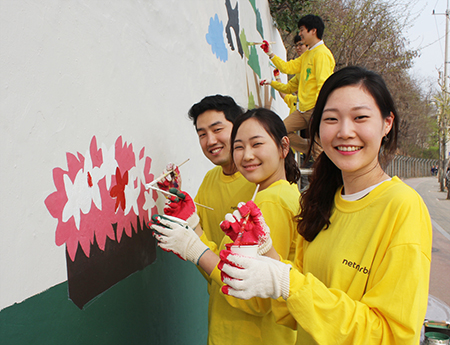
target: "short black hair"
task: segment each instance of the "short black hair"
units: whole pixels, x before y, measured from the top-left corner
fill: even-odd
[[[301,41],[302,40],[299,34],[296,34],[294,37],[294,44],[295,44]]]
[[[243,113],[244,111],[234,100],[231,96],[225,96],[217,94],[218,95],[213,95],[204,97],[201,101],[193,105],[190,109],[188,113],[189,118],[193,121],[195,127],[196,126],[198,117],[205,112],[209,110],[214,110],[219,111],[224,113],[226,119],[232,123],[234,123],[237,117]]]
[[[316,29],[317,38],[322,39],[325,26],[323,21],[321,17],[314,15],[310,14],[301,18],[298,23],[298,27],[299,29],[302,25],[303,26],[309,31],[313,29]]]

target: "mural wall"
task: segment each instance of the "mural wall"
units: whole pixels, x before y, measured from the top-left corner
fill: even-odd
[[[207,295],[203,277],[194,269],[174,256],[157,249],[146,225],[151,215],[163,209],[164,197],[146,189],[145,185],[159,175],[169,161],[177,163],[190,159],[181,169],[184,189],[194,196],[204,175],[212,166],[202,154],[195,131],[187,116],[190,106],[205,96],[217,93],[231,95],[243,108],[259,106],[270,107],[284,119],[289,109],[270,89],[259,85],[260,79],[270,79],[273,68],[257,43],[265,39],[276,42],[273,46],[277,55],[285,56],[284,47],[273,23],[265,0],[111,1],[104,2],[76,1],[0,0],[0,124],[1,179],[0,230],[0,338],[47,339],[46,326],[59,324],[61,340],[86,341],[95,328],[117,340],[122,327],[134,330],[137,339],[180,339],[204,337],[206,327]],[[102,329],[96,318],[101,314],[106,325],[114,313],[121,315],[115,327]],[[166,320],[183,322],[187,326],[166,333],[163,324]],[[91,331],[76,337],[69,330],[68,322]],[[38,310],[48,310],[45,317]],[[153,314],[163,315],[157,320]]]

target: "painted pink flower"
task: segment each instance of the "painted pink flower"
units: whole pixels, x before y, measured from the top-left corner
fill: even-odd
[[[67,183],[74,183],[78,174],[82,170],[84,163],[84,157],[78,153],[78,157],[68,153],[67,158],[68,170],[66,171],[56,167],[53,171],[53,176],[55,185],[57,191],[48,196],[45,201],[47,208],[53,217],[58,219],[58,223],[55,235],[55,241],[57,245],[66,244],[69,255],[74,260],[78,245],[79,243],[86,255],[89,256],[90,250],[90,245],[93,240],[94,233],[85,228],[81,228],[79,221],[80,218],[72,215],[66,219],[67,215],[64,211],[69,202],[69,198],[65,188]]]
[[[132,237],[132,228],[137,232],[137,221],[139,217],[141,228],[148,222],[152,214],[157,212],[155,202],[157,196],[155,191],[147,192],[143,186],[154,179],[150,172],[151,164],[151,158],[144,156],[144,148],[142,148],[137,161],[132,145],[122,141],[122,137],[118,138],[114,146],[108,150],[104,145],[99,149],[94,135],[86,155],[66,153],[68,170],[57,168],[53,169],[53,179],[57,191],[48,196],[45,201],[46,206],[52,216],[58,220],[55,236],[55,243],[59,246],[65,243],[70,259],[74,261],[79,244],[87,258],[90,254],[90,246],[96,242],[101,250],[105,249],[106,238],[120,242],[124,231],[128,237]],[[113,224],[117,224],[117,237],[114,232]]]
[[[121,171],[128,171],[133,167],[135,166],[135,155],[133,151],[133,147],[132,144],[127,144],[126,142],[122,143],[122,138],[121,136],[116,140],[115,147],[115,160],[116,160]]]

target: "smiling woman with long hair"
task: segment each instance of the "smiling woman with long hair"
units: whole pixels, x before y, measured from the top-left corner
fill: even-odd
[[[248,258],[225,251],[221,252],[221,265],[225,293],[239,298],[270,297],[274,299],[273,311],[278,322],[298,330],[297,344],[418,344],[427,306],[431,253],[431,223],[428,211],[421,197],[397,177],[389,177],[382,168],[396,149],[399,117],[390,94],[382,78],[377,74],[358,67],[347,67],[331,75],[322,87],[312,117],[310,137],[320,139],[323,150],[315,164],[309,189],[302,193],[301,210],[297,217],[299,237],[294,262],[280,261],[277,255]],[[285,304],[277,307],[284,298]]]

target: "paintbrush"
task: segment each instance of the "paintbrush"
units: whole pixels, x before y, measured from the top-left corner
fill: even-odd
[[[249,213],[244,219],[241,226],[240,231],[238,234],[238,236],[234,243],[236,245],[240,245],[241,238],[243,237],[243,234],[245,230],[245,227],[248,221],[250,213]],[[252,200],[253,202],[259,189],[260,185],[258,184],[256,187],[255,191],[252,198]]]
[[[160,181],[168,175],[174,171],[174,169],[173,169],[169,171],[168,171],[160,176],[156,179],[155,179],[151,182],[145,185],[145,186],[147,189],[154,185],[158,182]],[[180,167],[184,164],[190,160],[190,158],[189,158],[183,162],[182,163],[177,166]]]
[[[251,46],[256,45],[260,45],[264,43],[265,42],[247,42],[247,45]],[[267,42],[270,44],[274,44],[277,42]]]
[[[149,188],[160,192],[167,195],[171,196],[178,197],[178,196],[174,194],[163,190],[153,186],[149,186]],[[214,209],[208,206],[203,205],[199,203],[193,202],[198,206],[203,207],[210,210],[214,210]]]

